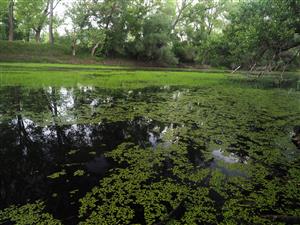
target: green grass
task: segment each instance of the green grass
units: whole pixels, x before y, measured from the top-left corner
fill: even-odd
[[[71,54],[71,50],[65,46],[59,45],[50,46],[49,44],[45,43],[28,42],[18,41],[11,42],[5,41],[0,41],[0,51],[1,53],[12,54],[26,54],[37,55],[37,54],[58,56],[61,55]]]
[[[137,68],[116,66],[96,65],[51,64],[49,63],[8,63],[0,62],[0,86],[24,86],[34,88],[48,86],[61,87],[59,86],[70,87],[81,85],[87,85],[105,88],[113,88],[134,89],[143,88],[149,86],[182,86],[197,87],[218,86],[222,88],[233,82],[237,83],[245,88],[250,85],[262,86],[275,85],[280,82],[280,77],[277,73],[259,80],[254,77],[244,77],[246,75],[225,73],[222,71],[199,71],[179,70],[172,68],[156,68],[154,71],[149,68]],[[299,90],[299,80],[300,74],[296,72],[287,73],[285,80],[294,83]]]
[[[100,60],[85,54],[81,54],[74,57],[72,55],[71,48],[63,45],[57,44],[53,46],[47,43],[26,42],[20,41],[9,42],[0,40],[0,62],[25,62],[48,63],[73,63],[78,64],[84,62],[88,64],[92,63],[96,63]]]
[[[193,86],[204,86],[208,84],[221,84],[222,80],[226,79],[227,75],[220,73],[191,72],[183,71],[171,71],[163,70],[159,71],[139,70],[127,68],[104,66],[75,65],[61,64],[48,64],[4,63],[0,63],[0,86],[7,86],[18,85],[31,87],[52,86],[61,86],[70,87],[78,84],[85,85],[91,85],[106,88],[140,88],[148,86],[175,85],[184,86],[184,85]]]
[[[88,64],[70,64],[50,63],[36,63],[24,62],[26,63],[18,62],[0,62],[0,67],[1,69],[6,71],[10,70],[14,71],[21,70],[21,71],[26,70],[31,70],[35,71],[40,70],[49,70],[54,69],[63,71],[64,70],[85,70],[110,69],[125,69],[130,67],[113,66],[97,64],[92,65]]]

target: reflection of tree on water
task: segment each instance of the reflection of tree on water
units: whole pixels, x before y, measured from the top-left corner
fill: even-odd
[[[55,156],[58,156],[58,158],[64,158],[62,157],[64,153],[61,149],[61,146],[62,148],[64,137],[65,139],[64,134],[61,128],[58,124],[57,122],[58,118],[58,114],[57,97],[58,99],[56,88],[54,87],[49,87],[48,91],[46,91],[44,92],[47,100],[48,102],[48,107],[52,115],[52,123],[56,132],[57,142],[57,147]]]
[[[20,87],[14,87],[14,98],[12,103],[6,105],[14,106],[10,109],[15,108],[16,117],[9,123],[9,127],[4,126],[0,127],[0,130],[2,134],[0,138],[0,144],[1,154],[4,160],[1,161],[1,194],[2,204],[26,202],[30,199],[38,198],[44,191],[44,174],[40,174],[45,170],[45,163],[44,165],[45,158],[42,151],[37,146],[33,140],[34,136],[33,129],[34,123],[28,119],[24,119],[22,113],[22,91]]]
[[[0,195],[1,197],[1,207],[9,203],[24,203],[31,199],[37,199],[43,196],[47,195],[47,176],[52,168],[60,161],[64,158],[64,152],[62,148],[64,137],[64,132],[57,122],[58,115],[56,90],[54,87],[50,94],[44,92],[45,95],[41,94],[42,90],[32,93],[26,89],[20,87],[8,88],[13,98],[2,98],[1,101],[7,108],[1,110],[5,112],[14,112],[16,119],[2,123],[0,129],[1,133],[0,140],[0,154],[2,155],[0,183],[1,187]],[[28,101],[35,101],[36,105],[48,105],[53,119],[53,127],[46,129],[39,127],[30,119],[23,116],[26,110],[37,110],[31,108]],[[48,108],[41,107],[43,111]],[[24,105],[29,107],[25,109]],[[53,134],[55,130],[56,135]]]
[[[52,193],[59,193],[56,202],[51,203],[54,209],[58,205],[67,207],[69,192],[75,189],[86,191],[98,183],[99,177],[103,176],[112,163],[103,156],[103,151],[109,151],[125,141],[130,141],[144,147],[151,146],[147,133],[157,125],[155,121],[149,121],[142,117],[116,122],[106,122],[101,120],[97,123],[77,123],[78,116],[85,115],[90,115],[89,111],[80,111],[83,107],[91,112],[91,103],[98,99],[100,104],[92,105],[93,109],[107,103],[107,99],[112,94],[99,91],[68,88],[58,88],[52,87],[34,90],[20,87],[8,88],[0,89],[0,93],[4,93],[0,98],[1,102],[0,107],[1,120],[0,127],[0,156],[2,160],[0,167],[0,186],[1,208],[10,204],[22,204],[35,199],[52,199]],[[46,177],[52,174],[63,170],[67,171],[62,178],[52,180]],[[72,176],[76,170],[83,170],[87,176],[77,177]],[[123,96],[118,92],[118,98]],[[72,150],[76,154],[69,154]],[[165,127],[161,123],[160,128]]]

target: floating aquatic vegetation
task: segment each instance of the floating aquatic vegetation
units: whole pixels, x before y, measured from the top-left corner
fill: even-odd
[[[85,175],[85,171],[83,170],[78,170],[73,173],[75,177],[76,176],[84,176]]]
[[[66,175],[66,171],[65,170],[61,170],[63,171],[56,172],[48,176],[47,177],[51,179],[61,178],[59,177]]]
[[[68,152],[68,155],[74,155],[78,152],[80,151],[78,150],[72,150]]]
[[[50,217],[50,213],[67,224],[270,224],[289,224],[299,221],[300,195],[299,187],[300,167],[300,153],[297,147],[297,127],[300,123],[299,93],[292,83],[289,88],[271,88],[273,84],[268,80],[261,84],[239,76],[234,78],[219,74],[180,73],[134,72],[130,75],[99,71],[80,72],[79,76],[65,78],[54,85],[49,77],[32,85],[28,78],[37,77],[36,73],[24,75],[24,86],[12,86],[19,83],[13,79],[10,86],[0,87],[0,154],[2,161],[0,170],[1,198],[4,202],[0,215],[5,215],[5,221],[17,221],[15,217],[28,209],[27,202],[31,202],[32,213],[37,222],[46,213]],[[34,199],[45,199],[46,208],[34,207]],[[13,207],[14,217],[7,214],[10,205],[16,203],[24,206]],[[136,81],[136,74],[142,76]]]
[[[0,222],[1,224],[5,224],[9,221],[13,222],[14,224],[23,225],[31,224],[52,225],[60,225],[61,223],[60,221],[53,218],[53,216],[48,213],[44,212],[45,206],[46,205],[42,202],[38,201],[32,204],[27,204],[23,206],[19,207],[15,206],[12,206],[2,211],[0,211]]]

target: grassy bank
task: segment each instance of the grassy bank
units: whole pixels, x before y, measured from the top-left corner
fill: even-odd
[[[64,45],[55,44],[54,47],[47,43],[42,43],[17,41],[11,42],[0,40],[0,62],[29,63],[45,63],[68,64],[97,64],[119,66],[142,67],[160,67],[161,65],[154,62],[144,62],[126,58],[119,57],[117,58],[107,58],[91,57],[89,52],[85,50],[78,50],[76,56],[72,56],[71,48]]]
[[[132,59],[124,58],[107,58],[91,57],[89,52],[87,52],[84,50],[78,50],[76,56],[72,56],[71,47],[67,47],[64,45],[55,44],[54,47],[47,43],[42,43],[17,41],[11,42],[0,40],[0,62],[7,62],[22,63],[27,62],[34,63],[45,63],[68,64],[97,64],[119,66],[142,67],[159,67],[158,63],[150,62],[145,62],[137,61]]]
[[[143,67],[156,67],[160,66],[156,63],[146,62],[142,62],[130,59],[124,58],[107,58],[91,57],[89,52],[85,50],[78,50],[76,56],[72,56],[72,52],[71,48],[64,45],[56,44],[53,46],[47,43],[42,43],[17,41],[11,42],[0,40],[0,62],[10,62],[19,63],[23,62],[40,63],[72,64],[98,64],[120,66]]]
[[[0,62],[25,62],[48,63],[63,63],[82,64],[80,63],[89,64],[94,64],[99,61],[97,58],[91,57],[86,54],[84,55],[72,56],[71,49],[65,46],[56,44],[57,45],[51,46],[46,43],[39,43],[31,42],[29,43],[21,41],[7,42],[9,41],[0,41]]]
[[[226,77],[225,73],[217,72],[204,72],[194,71],[190,72],[186,71],[172,71],[172,69],[164,69],[153,71],[149,68],[137,69],[139,68],[122,67],[99,65],[81,65],[59,64],[43,64],[9,63],[0,63],[0,86],[7,86],[18,85],[31,87],[52,86],[61,86],[70,87],[78,84],[85,85],[91,85],[106,88],[142,88],[148,86],[175,85],[203,86],[209,83],[217,85],[222,83]]]

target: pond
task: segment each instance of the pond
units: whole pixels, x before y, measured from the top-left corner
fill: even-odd
[[[0,72],[0,210],[0,223],[30,224],[35,223],[56,224],[296,224],[300,222],[300,107],[299,76],[294,74],[287,75],[286,80],[279,84],[275,77],[267,77],[259,80],[238,75],[181,71],[148,71],[94,68],[90,69],[73,67],[25,65],[2,64]]]

